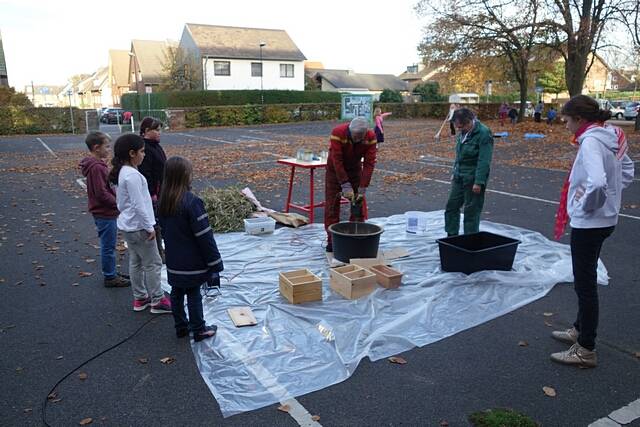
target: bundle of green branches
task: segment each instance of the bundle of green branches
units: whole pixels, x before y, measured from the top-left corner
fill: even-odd
[[[254,206],[241,192],[240,188],[236,187],[230,187],[222,189],[210,187],[201,192],[200,195],[204,202],[206,210],[209,216],[209,221],[212,228],[215,233],[220,233],[240,231],[244,231],[244,219],[249,218],[254,210]]]

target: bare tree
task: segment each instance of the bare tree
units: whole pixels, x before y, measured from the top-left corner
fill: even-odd
[[[603,31],[608,23],[618,16],[621,2],[626,0],[546,0],[547,14],[548,45],[561,54],[565,61],[565,79],[570,96],[581,95],[585,80],[595,60],[598,49],[602,48],[604,43]]]
[[[542,0],[471,0],[467,1],[421,0],[416,7],[417,15],[428,18],[431,22],[425,27],[425,36],[418,48],[426,62],[449,66],[463,62],[471,57],[506,58],[511,67],[511,71],[519,86],[520,98],[519,120],[523,118],[527,100],[530,72],[530,65],[535,56],[540,53],[537,47],[542,41],[544,23],[541,19],[543,8]]]

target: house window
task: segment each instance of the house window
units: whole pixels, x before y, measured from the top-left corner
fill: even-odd
[[[283,78],[293,78],[294,76],[294,65],[292,64],[280,64],[280,77]]]
[[[228,61],[214,61],[214,75],[217,76],[230,76],[230,62]]]
[[[252,64],[251,62],[251,76],[254,77],[261,77],[262,75],[262,63],[257,63],[253,62]]]

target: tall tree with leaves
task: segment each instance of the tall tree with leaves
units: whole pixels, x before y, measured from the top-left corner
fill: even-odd
[[[527,99],[530,67],[536,47],[541,40],[543,26],[541,18],[543,10],[541,0],[470,0],[466,1],[428,0],[421,0],[416,7],[418,14],[431,20],[425,29],[425,37],[419,46],[419,51],[428,62],[442,65],[461,64],[469,57],[480,56],[498,58],[507,58],[513,75],[519,86],[521,104],[518,118],[523,119]]]
[[[562,62],[555,62],[550,70],[545,71],[538,79],[539,84],[544,88],[545,92],[552,93],[556,95],[557,100],[559,93],[563,92],[567,90],[565,75],[565,64]]]
[[[189,52],[179,47],[168,46],[165,51],[162,66],[165,76],[160,86],[160,91],[171,91],[194,90],[202,88],[202,71],[200,66],[194,56],[189,54]]]

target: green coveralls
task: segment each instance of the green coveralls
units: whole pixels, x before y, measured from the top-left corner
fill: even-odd
[[[459,234],[460,222],[460,208],[463,207],[464,219],[464,234],[478,232],[481,213],[484,205],[484,195],[489,174],[493,148],[493,138],[491,130],[483,124],[476,120],[473,128],[467,135],[459,134],[456,140],[456,158],[454,166],[450,192],[445,211],[445,230],[448,236],[454,236]],[[478,195],[472,192],[472,188],[475,183],[481,186],[481,191]]]

